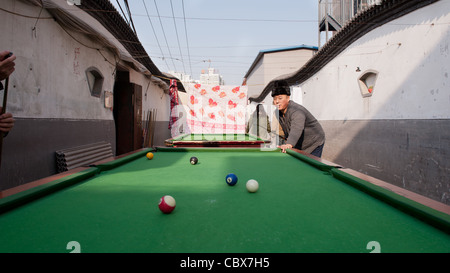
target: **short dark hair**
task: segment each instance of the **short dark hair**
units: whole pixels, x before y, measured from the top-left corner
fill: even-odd
[[[285,95],[290,96],[290,89],[289,85],[286,80],[278,80],[274,82],[274,86],[272,90],[272,97],[279,95]]]

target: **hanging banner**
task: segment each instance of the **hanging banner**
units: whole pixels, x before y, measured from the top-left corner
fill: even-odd
[[[185,111],[185,123],[189,129],[184,131],[184,133],[201,134],[244,134],[246,127],[245,119],[246,115],[247,97],[247,86],[228,86],[206,85],[192,83],[184,84],[186,91],[186,97],[182,103]]]
[[[177,108],[179,104],[178,90],[177,85],[177,81],[172,79],[170,81],[169,96],[170,94],[170,115],[169,124],[168,128],[172,131],[171,132],[172,137],[178,135],[178,126],[174,126],[177,122],[179,118],[177,111]]]

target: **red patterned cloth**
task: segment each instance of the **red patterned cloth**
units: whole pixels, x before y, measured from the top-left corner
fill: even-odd
[[[246,124],[245,123],[247,100],[247,86],[219,86],[195,84],[188,84],[187,87],[188,102],[184,104],[187,114],[186,120],[190,133],[199,134],[215,134],[219,133],[241,134],[245,133]]]
[[[178,115],[174,109],[179,103],[178,95],[177,82],[176,80],[170,80],[170,94],[169,92],[170,98],[170,110],[171,108],[169,123],[168,129],[172,129],[173,124],[179,119]]]

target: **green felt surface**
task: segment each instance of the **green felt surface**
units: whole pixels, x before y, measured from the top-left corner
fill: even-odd
[[[163,149],[154,153],[154,159],[148,160],[142,152],[134,160],[121,165],[106,164],[98,167],[102,170],[100,174],[0,215],[0,252],[70,252],[66,248],[67,242],[74,241],[80,242],[81,252],[347,252],[370,252],[366,245],[372,240],[380,244],[381,252],[450,252],[450,236],[443,232],[332,176],[329,171],[319,170],[291,155],[278,152],[263,152],[247,149],[219,149],[215,151],[199,149],[184,149],[180,152],[170,152]],[[157,207],[160,197],[166,194],[172,195],[177,201],[176,209],[169,215],[162,214]],[[249,179],[255,179],[261,184],[258,193],[248,193],[244,183]],[[238,183],[232,187],[225,184],[225,177],[229,172],[238,175]],[[198,165],[190,165],[189,160],[193,155],[200,159]]]

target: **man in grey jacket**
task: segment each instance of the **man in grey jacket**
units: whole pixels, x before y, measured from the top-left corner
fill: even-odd
[[[325,134],[322,127],[315,117],[304,107],[290,100],[290,89],[288,83],[282,79],[274,83],[274,88],[272,91],[273,103],[278,107],[279,115],[279,122],[283,132],[285,142],[279,146],[284,153],[287,149],[294,148],[299,149],[316,156],[321,157],[325,139]]]

